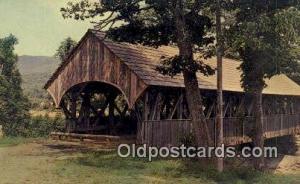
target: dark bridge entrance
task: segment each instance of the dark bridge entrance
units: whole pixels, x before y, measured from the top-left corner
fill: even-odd
[[[102,82],[94,82],[92,81],[90,82],[81,83],[72,87],[63,97],[61,102],[61,106],[65,113],[67,117],[66,130],[71,133],[81,133],[100,134],[113,135],[136,134],[136,119],[133,113],[129,111],[128,104],[127,100],[123,93],[114,85]]]

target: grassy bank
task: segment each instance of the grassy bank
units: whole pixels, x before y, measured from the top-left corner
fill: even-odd
[[[203,183],[235,184],[250,184],[255,183],[260,184],[295,184],[300,182],[300,172],[291,172],[292,174],[279,175],[268,172],[264,173],[252,170],[248,168],[240,167],[227,168],[225,172],[221,174],[203,164],[198,161],[182,159],[159,159],[149,162],[145,159],[129,158],[121,158],[117,156],[116,151],[98,151],[86,144],[61,142],[59,141],[41,141],[44,139],[34,139],[35,141],[30,143],[33,139],[15,138],[5,138],[0,141],[0,169],[3,173],[0,173],[1,182],[8,183],[22,183],[22,181],[29,181],[26,183],[55,183],[60,184],[85,183],[89,184],[96,183],[123,183],[121,184],[150,183],[199,184]],[[231,167],[231,164],[226,164],[227,167]]]
[[[0,141],[0,147],[4,147],[15,146],[20,144],[27,143],[31,141],[33,141],[33,139],[32,138],[16,137],[3,137],[5,138],[1,138]]]
[[[126,183],[130,184],[139,183],[187,183],[191,184],[196,183],[252,183],[269,183],[275,184],[288,183],[295,184],[300,181],[300,175],[281,175],[269,173],[262,173],[246,168],[229,169],[225,172],[221,174],[195,161],[187,160],[157,160],[150,162],[142,159],[126,158],[120,158],[113,152],[94,152],[92,153],[85,153],[82,157],[78,158],[61,161],[57,164],[57,174],[64,178],[68,178],[69,182],[88,183]]]

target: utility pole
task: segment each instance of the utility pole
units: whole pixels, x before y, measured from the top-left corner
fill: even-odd
[[[223,79],[222,72],[222,67],[223,47],[223,42],[224,42],[223,38],[221,20],[221,7],[220,0],[216,0],[216,38],[217,42],[216,46],[217,62],[217,113],[216,126],[217,142],[216,146],[220,147],[224,143],[223,132],[223,82],[222,77]],[[217,158],[217,169],[220,173],[224,170],[224,158]]]

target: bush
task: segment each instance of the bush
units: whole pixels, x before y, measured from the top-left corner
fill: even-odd
[[[51,132],[56,131],[64,131],[64,120],[63,118],[58,116],[54,118],[50,118],[47,114],[46,116],[42,116],[32,117],[27,126],[25,130],[24,135],[27,137],[34,137],[32,138],[41,137],[47,137]]]

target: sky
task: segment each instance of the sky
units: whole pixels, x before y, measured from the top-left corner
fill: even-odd
[[[85,34],[88,28],[93,28],[92,24],[88,21],[85,22],[68,19],[63,19],[63,18],[60,12],[60,8],[65,6],[68,1],[75,1],[73,0],[0,0],[0,39],[11,34],[15,35],[18,39],[19,43],[16,47],[16,53],[19,55],[48,56],[53,56],[61,41],[70,36],[72,38],[77,41]]]

